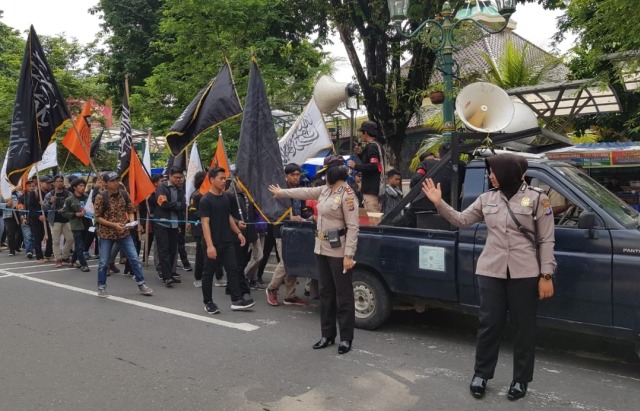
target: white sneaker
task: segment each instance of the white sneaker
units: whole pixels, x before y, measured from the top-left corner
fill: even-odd
[[[224,279],[219,279],[221,280],[217,280],[214,282],[214,286],[219,287],[226,287],[227,285],[227,281]]]
[[[109,294],[107,292],[106,288],[98,288],[98,291],[97,296],[103,298],[105,298],[109,296]]]
[[[202,287],[202,281],[200,280],[195,280],[193,284],[194,284],[194,287],[198,288]]]
[[[142,284],[138,286],[138,287],[140,294],[144,295],[149,296],[153,294],[153,290],[145,284]]]

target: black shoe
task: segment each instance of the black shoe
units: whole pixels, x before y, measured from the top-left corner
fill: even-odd
[[[108,266],[108,271],[115,274],[120,273],[120,269],[117,267],[116,267],[115,263],[113,263]]]
[[[352,345],[351,346],[351,341],[345,340],[340,342],[338,346],[338,354],[344,354],[348,353],[351,349]]]
[[[220,311],[217,305],[213,302],[209,302],[207,303],[206,303],[204,308],[207,313],[212,314],[218,314]]]
[[[325,348],[330,345],[332,345],[336,342],[334,337],[328,338],[322,337],[318,342],[313,345],[313,349],[321,349]]]
[[[189,265],[183,265],[183,270],[188,272],[193,271],[193,268]]]
[[[523,383],[512,381],[506,397],[510,400],[513,401],[523,398],[526,394],[527,390],[527,383]]]
[[[175,283],[176,282],[174,278],[170,278],[163,281],[166,287],[171,288],[173,283]]]
[[[473,396],[477,398],[484,398],[487,382],[487,380],[483,378],[478,376],[474,376],[470,384],[470,390]]]
[[[239,310],[247,310],[254,306],[255,304],[254,300],[250,298],[248,299],[243,298],[243,299],[235,301],[232,302],[231,309],[236,311]]]
[[[174,273],[172,277],[172,279],[173,279],[175,283],[179,283],[183,282],[181,280],[181,276],[175,273]]]

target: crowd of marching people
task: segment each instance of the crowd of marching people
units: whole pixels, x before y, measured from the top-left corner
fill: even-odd
[[[91,272],[88,261],[98,259],[98,297],[109,296],[106,285],[108,276],[122,272],[135,279],[141,294],[152,295],[154,291],[146,284],[141,265],[153,263],[159,282],[168,289],[183,282],[177,268],[194,273],[193,286],[202,289],[205,310],[212,314],[220,312],[212,297],[212,286],[224,287],[231,298],[231,310],[247,310],[255,304],[251,296],[251,290],[266,290],[267,303],[278,306],[277,290],[283,282],[287,285],[284,305],[306,306],[307,302],[295,295],[296,278],[287,276],[281,258],[280,228],[267,223],[259,211],[255,209],[244,192],[230,182],[222,168],[197,173],[193,179],[194,190],[189,199],[185,197],[185,177],[182,169],[176,167],[168,169],[166,175],[153,175],[151,179],[157,190],[144,202],[134,207],[125,186],[116,172],[103,171],[89,182],[83,178],[59,174],[33,177],[0,204],[3,215],[1,228],[3,246],[11,257],[21,254],[39,264],[52,263],[56,268],[75,267],[83,272]],[[292,219],[298,221],[304,219],[313,220],[314,214],[304,201],[292,200]],[[275,247],[278,261],[276,273],[268,286],[263,280],[266,263]],[[290,189],[299,186],[301,167],[291,163],[285,169]],[[195,242],[194,265],[190,263],[185,244],[189,235]],[[207,179],[210,190],[202,194],[200,189]]]

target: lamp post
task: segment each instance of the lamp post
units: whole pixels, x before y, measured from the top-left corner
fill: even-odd
[[[507,26],[511,16],[515,11],[515,0],[493,0],[496,9],[500,15],[504,17],[504,23],[496,28],[488,26],[477,20],[470,17],[465,17],[469,14],[461,11],[455,17],[449,2],[445,2],[440,13],[436,19],[428,19],[424,21],[413,31],[404,31],[400,24],[406,19],[410,0],[388,0],[388,4],[392,23],[399,34],[406,38],[415,38],[426,28],[430,32],[424,37],[427,47],[437,52],[436,68],[443,73],[444,85],[444,91],[445,97],[443,105],[443,136],[445,142],[451,142],[451,134],[455,129],[453,86],[453,78],[457,69],[453,56],[454,51],[461,49],[455,44],[454,30],[465,22],[469,22],[486,32],[490,34],[496,34],[503,31]],[[479,7],[494,7],[490,0],[467,0],[468,7],[477,1]]]

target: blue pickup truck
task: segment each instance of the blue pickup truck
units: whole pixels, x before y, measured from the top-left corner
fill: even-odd
[[[530,160],[526,177],[529,182],[565,199],[571,207],[556,217],[555,254],[558,263],[554,298],[540,302],[539,321],[541,325],[636,341],[640,333],[640,218],[638,212],[578,169],[566,163],[539,158]],[[421,312],[430,307],[446,307],[474,314],[480,304],[474,270],[487,236],[486,226],[482,223],[458,229],[431,218],[419,228],[403,228],[383,225],[361,226],[353,282],[356,310],[356,326],[363,329],[375,329],[387,320],[393,308],[411,307]],[[287,272],[300,277],[317,278],[313,249],[314,237],[312,223],[287,222],[283,230],[283,255]],[[467,165],[463,193],[459,206],[463,210],[490,187],[483,159],[475,159]],[[430,221],[438,223],[429,228]]]

